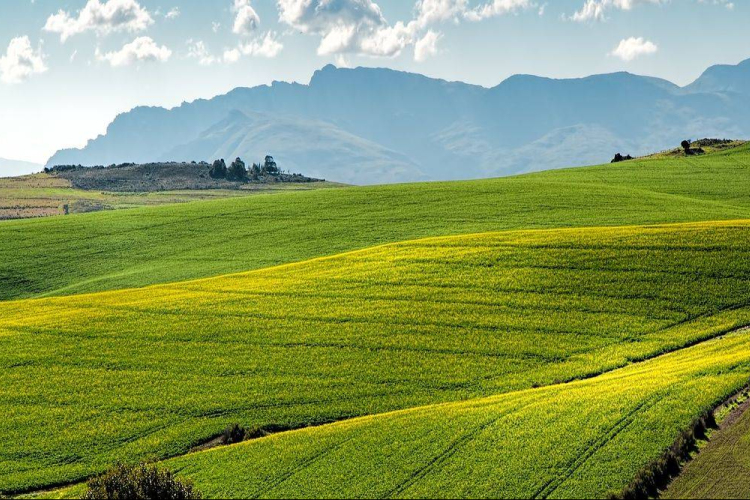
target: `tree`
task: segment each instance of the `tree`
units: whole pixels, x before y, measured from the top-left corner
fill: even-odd
[[[691,142],[688,140],[683,140],[681,143],[682,148],[683,148],[686,153],[690,151]]]
[[[227,168],[224,159],[219,160],[215,160],[209,171],[210,177],[216,179],[222,179],[227,177]]]
[[[242,181],[247,180],[248,173],[244,162],[238,157],[230,166],[227,171],[226,178],[231,181]]]
[[[142,463],[136,466],[129,466],[120,464],[111,469],[103,475],[89,481],[87,491],[82,498],[91,500],[96,499],[107,500],[111,499],[154,500],[168,499],[179,500],[186,500],[201,499],[202,495],[199,491],[195,490],[191,482],[178,479],[169,470],[161,470],[155,466],[150,466]]]
[[[261,174],[261,166],[255,163],[253,163],[251,168],[250,171],[250,175],[253,180],[258,180]]]
[[[278,175],[279,171],[277,165],[272,156],[269,155],[265,157],[263,169],[264,172],[270,175]]]

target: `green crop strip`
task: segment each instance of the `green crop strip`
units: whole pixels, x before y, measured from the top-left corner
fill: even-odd
[[[0,492],[25,491],[78,480],[107,468],[113,461],[173,457],[218,434],[228,423],[239,422],[249,427],[271,425],[295,427],[425,405],[485,397],[594,376],[636,361],[690,345],[750,324],[750,222],[740,221],[663,226],[507,232],[413,241],[236,275],[116,292],[0,303],[0,403],[5,411],[0,426]],[[736,382],[733,374],[722,383],[701,388],[712,402]],[[565,490],[563,484],[524,483],[530,492],[553,495]],[[481,421],[472,427],[482,434],[502,424]],[[421,481],[411,486],[389,486],[394,495],[406,494]],[[443,432],[436,423],[433,431],[461,439],[449,426]],[[555,440],[568,438],[560,429],[548,430]],[[585,464],[598,464],[598,452],[585,460]],[[660,399],[678,398],[678,393],[663,392]],[[403,455],[405,467],[419,458]],[[640,405],[636,390],[628,401]],[[735,379],[746,378],[740,364]],[[436,462],[453,463],[452,454]]]
[[[696,158],[649,159],[610,165],[545,172],[503,179],[365,187],[289,193],[34,220],[0,222],[0,300],[112,290],[233,273],[339,253],[380,244],[420,238],[511,229],[624,225],[750,218],[750,146]]]

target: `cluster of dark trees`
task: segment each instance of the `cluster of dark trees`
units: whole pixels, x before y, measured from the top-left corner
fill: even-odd
[[[686,155],[690,155],[703,154],[705,151],[700,147],[696,148],[692,148],[692,144],[690,140],[685,140],[681,142],[681,146],[683,149]]]
[[[617,153],[611,163],[617,163],[634,159],[631,155],[628,155],[624,156],[620,153]]]
[[[278,176],[281,172],[272,156],[266,156],[263,163],[253,163],[249,170],[241,158],[237,158],[227,167],[226,163],[224,159],[214,161],[209,171],[210,177],[216,179],[225,179],[229,181],[240,182],[250,180],[256,180],[266,176]]]

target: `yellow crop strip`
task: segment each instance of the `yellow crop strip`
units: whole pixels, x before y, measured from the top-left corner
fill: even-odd
[[[376,434],[340,444],[337,431],[316,430],[315,446],[301,442],[273,453],[291,463],[325,445],[331,431],[329,455],[345,460],[353,446],[376,457],[391,450],[402,459],[390,479],[371,491],[394,496],[424,496],[440,491],[491,497],[500,491],[529,495],[593,494],[591,475],[619,456],[630,457],[619,475],[602,483],[607,491],[630,479],[627,473],[675,435],[690,418],[747,379],[742,335],[715,344],[733,347],[695,372],[687,360],[641,374],[642,366],[591,380],[609,382],[558,383],[592,376],[701,341],[750,324],[750,227],[749,221],[658,226],[506,232],[412,241],[297,264],[210,279],[98,294],[0,303],[0,440],[8,445],[0,448],[0,492],[19,492],[82,479],[102,470],[115,461],[176,456],[219,433],[227,424],[301,426],[422,406],[499,395],[477,410],[473,405],[449,407],[450,420],[430,410],[421,431],[403,423],[388,428],[392,446],[386,446]],[[440,480],[403,484],[398,479],[416,472],[425,457],[456,440],[463,446],[440,460],[448,470],[468,463],[465,473],[488,476],[469,481],[454,471]],[[534,446],[560,460],[527,465],[530,477],[502,480],[486,466],[523,459]],[[661,430],[633,449],[619,438],[618,416],[637,409],[657,420],[633,419],[627,429]],[[352,459],[356,469],[330,470],[326,487],[340,488],[355,471],[376,481],[382,474],[377,462]],[[268,487],[268,495],[325,493],[310,475],[302,485],[289,480]],[[503,455],[483,455],[498,447],[465,437],[500,431]],[[547,442],[535,438],[522,447],[529,428],[545,434]],[[539,483],[537,477],[569,477],[560,485]],[[646,407],[650,386],[659,391],[652,410]],[[201,487],[228,495],[219,482]],[[572,426],[582,441],[571,441],[565,426]],[[477,460],[461,455],[476,447]],[[585,457],[585,467],[573,467],[576,458]],[[331,429],[364,425],[356,420]],[[609,435],[612,447],[597,445]],[[594,447],[612,454],[588,453]],[[274,471],[283,463],[267,462]],[[261,469],[251,476],[266,477]]]

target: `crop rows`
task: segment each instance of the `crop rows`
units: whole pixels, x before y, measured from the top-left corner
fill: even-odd
[[[428,237],[512,229],[640,224],[750,218],[750,146],[693,159],[663,159],[634,161],[621,164],[545,172],[510,178],[464,182],[432,183],[311,191],[252,197],[27,221],[0,222],[0,300],[101,291],[214,276],[314,258],[385,243]]]
[[[116,292],[0,303],[0,404],[4,410],[0,432],[0,492],[27,490],[84,478],[119,460],[172,457],[220,433],[227,424],[296,427],[429,404],[489,396],[588,377],[750,324],[750,222],[729,222],[647,227],[510,232],[414,241],[237,275]]]

